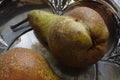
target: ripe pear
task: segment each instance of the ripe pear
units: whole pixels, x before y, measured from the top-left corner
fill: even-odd
[[[47,42],[47,37],[48,33],[49,29],[48,31],[50,25],[54,22],[53,21],[57,20],[55,19],[59,17],[58,16],[50,13],[38,10],[33,10],[31,11],[30,11],[28,15],[29,20],[29,24],[30,23],[32,27],[40,38],[43,42]]]
[[[68,16],[59,16],[55,14],[50,13],[39,10],[34,10],[30,12],[29,12],[28,16],[29,22],[39,37],[41,38],[44,36],[45,41],[47,42],[53,56],[63,64],[69,67],[85,68],[86,67],[95,63],[99,60],[101,59],[104,54],[106,43],[108,36],[109,33],[107,28],[103,20],[99,14],[93,10],[90,10],[93,12],[88,13],[88,11],[84,12],[86,14],[82,14],[82,15],[79,19],[72,17]],[[96,18],[101,21],[96,22],[95,19],[95,18]],[[88,20],[92,20],[89,22],[87,21],[87,18],[91,18]],[[88,15],[87,14],[89,15],[85,17],[84,15]],[[84,17],[86,18],[82,18],[82,16]],[[95,17],[94,19],[94,15]],[[77,13],[76,14],[77,16]]]
[[[60,80],[60,78],[58,78],[58,76],[53,72],[48,64],[48,63],[44,57],[38,53],[30,49],[22,48],[15,48],[13,49],[12,49],[0,55],[0,80]]]

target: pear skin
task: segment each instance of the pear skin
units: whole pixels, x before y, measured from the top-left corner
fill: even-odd
[[[12,49],[0,55],[0,80],[60,80],[60,79],[51,69],[48,63],[44,57],[38,53],[30,49],[22,48],[16,48]]]
[[[92,37],[98,40],[95,41],[100,42],[102,42],[103,40],[103,42],[107,40],[109,36],[109,31],[105,22],[101,15],[96,11],[88,7],[77,7],[65,13],[64,16],[69,16],[74,18],[78,20],[78,21],[81,20],[82,20],[84,24],[85,24],[89,27],[91,34]]]
[[[88,51],[84,57],[86,56],[89,58],[85,58],[87,59],[83,61],[83,65],[84,65],[83,67],[87,66],[91,64],[94,64],[103,57],[105,53],[107,48],[107,44],[109,37],[109,31],[105,22],[101,15],[96,11],[88,7],[75,7],[75,8],[69,11],[62,15],[67,16],[69,16],[74,18],[78,20],[79,21],[83,20],[81,21],[85,24],[86,24],[89,29],[90,35],[92,39],[93,43],[93,46]]]
[[[95,11],[89,8],[84,8],[83,6],[83,11],[81,8],[80,12],[78,8],[78,10],[69,12],[62,16],[60,16],[39,10],[39,11],[33,11],[35,14],[35,12],[38,14],[37,16],[32,13],[29,14],[30,15],[32,14],[32,16],[28,16],[33,18],[29,18],[30,23],[37,34],[42,29],[45,31],[46,35],[44,35],[48,44],[50,50],[54,57],[58,60],[63,64],[69,67],[85,68],[91,65],[96,63],[98,61],[103,57],[105,53],[107,40],[109,36],[109,32],[105,23],[101,16]],[[41,36],[43,36],[38,34],[40,38]],[[41,27],[46,27],[44,28],[40,28]],[[39,19],[39,23],[38,21],[37,19]],[[32,24],[34,21],[34,25]],[[47,17],[45,16],[46,14],[47,16]],[[39,25],[39,28],[36,28],[38,27]],[[40,24],[43,23],[45,24]]]
[[[69,67],[79,67],[83,66],[81,65],[86,58],[85,55],[87,56],[87,52],[91,47],[93,44],[92,45],[92,40],[89,34],[89,32],[86,25],[81,22],[76,22],[75,20],[66,18],[65,16],[64,18],[63,18],[56,20],[52,27],[50,28],[48,36],[48,43],[49,47],[52,52],[53,55],[65,65]]]
[[[29,22],[32,27],[40,38],[43,42],[47,42],[47,40],[48,30],[50,26],[53,22],[53,21],[57,20],[55,19],[60,17],[55,15],[54,14],[43,11],[37,10],[33,10],[29,12],[28,16]]]

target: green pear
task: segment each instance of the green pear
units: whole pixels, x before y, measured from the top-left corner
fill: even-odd
[[[92,23],[94,25],[89,26],[91,23],[85,23],[85,19],[84,21],[83,18],[79,19],[73,17],[65,16],[59,16],[55,14],[54,14],[39,10],[32,10],[34,11],[30,11],[28,15],[29,22],[33,28],[34,30],[41,39],[42,39],[44,35],[45,40],[48,44],[50,50],[54,57],[58,60],[63,64],[70,67],[74,67],[81,68],[88,67],[88,66],[93,64],[97,62],[97,61],[101,59],[104,54],[105,48],[106,47],[104,43],[108,37],[108,35],[104,36],[103,33],[103,32],[107,34],[108,34],[108,31],[105,24],[103,25],[101,21],[101,23],[95,22]],[[101,18],[99,15],[99,14],[94,15],[97,16]],[[98,32],[97,36],[95,33],[97,33]],[[98,45],[95,44],[100,44],[100,46]],[[93,26],[95,27],[90,27]],[[101,30],[104,29],[106,30]],[[94,10],[93,12],[95,12]]]
[[[32,10],[31,12],[30,10],[28,17],[29,15],[29,22],[32,26],[32,27],[35,31],[42,41],[47,42],[47,38],[49,26],[53,23],[53,21],[57,20],[55,19],[59,17],[53,14],[48,13],[43,11],[37,10]]]
[[[60,79],[51,69],[48,63],[44,57],[40,54],[30,49],[24,48],[16,48],[12,49],[0,55],[0,80],[60,80]]]

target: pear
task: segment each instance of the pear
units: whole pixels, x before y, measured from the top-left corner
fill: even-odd
[[[86,14],[82,14],[82,15],[79,19],[77,18],[71,17],[67,15],[65,16],[59,16],[55,14],[54,14],[39,10],[34,10],[29,12],[28,17],[30,25],[32,26],[34,30],[41,39],[44,38],[44,39],[48,44],[50,50],[54,57],[66,66],[71,67],[84,68],[89,66],[95,63],[103,57],[105,51],[107,38],[109,33],[107,28],[100,15],[93,10],[90,10],[93,12],[88,13],[92,16],[89,16],[92,18],[88,19],[94,18],[94,16],[100,20],[100,22],[93,22],[93,20],[90,22],[83,20],[82,16],[88,14],[87,12],[85,12]],[[85,19],[89,18],[87,15]],[[94,13],[93,15],[91,14]],[[77,13],[76,14],[77,16]]]
[[[38,10],[33,10],[31,11],[30,11],[28,15],[29,19],[29,23],[30,23],[32,27],[40,38],[43,42],[47,42],[47,37],[48,33],[49,29],[48,31],[50,25],[56,20],[57,17],[58,19],[58,16],[51,13],[50,15],[50,13]]]
[[[0,55],[0,80],[60,80],[60,79],[51,69],[47,61],[46,60],[41,54],[34,51],[30,49],[24,48],[15,48],[13,49],[12,49]]]

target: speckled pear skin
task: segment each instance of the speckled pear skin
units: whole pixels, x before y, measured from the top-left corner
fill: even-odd
[[[47,42],[47,40],[48,30],[50,26],[53,22],[54,20],[55,22],[56,18],[60,17],[58,16],[57,16],[51,13],[51,14],[47,12],[38,10],[34,10],[30,11],[28,15],[29,21],[30,24],[40,38],[43,42]]]
[[[44,36],[46,36],[46,40],[53,56],[63,64],[69,67],[80,68],[85,68],[91,65],[96,63],[98,61],[104,56],[107,44],[107,40],[109,36],[109,32],[105,23],[101,16],[95,11],[91,9],[86,7],[87,8],[82,7],[80,14],[79,12],[79,8],[75,13],[73,12],[75,11],[66,13],[64,16],[57,16],[57,15],[42,11],[34,10],[34,14],[30,12],[29,17],[28,15],[29,21],[35,31],[38,35],[40,38],[42,35],[38,33],[42,29],[48,33]],[[37,21],[35,19],[35,18],[39,18],[39,21]],[[35,14],[35,13],[38,14],[36,17]],[[43,16],[47,14],[47,18],[46,16]],[[46,29],[42,28],[44,27],[48,29]],[[82,9],[84,9],[83,11],[82,13]],[[42,17],[40,16],[39,15],[42,15]],[[35,21],[37,22],[35,23],[34,23]],[[90,11],[89,13],[87,12]],[[43,23],[45,24],[40,24]],[[33,19],[34,18],[34,21]],[[49,25],[46,25],[47,24]],[[35,25],[37,26],[34,26]],[[37,28],[38,27],[40,28]]]
[[[34,51],[30,49],[22,48],[15,48],[13,49],[12,49],[0,55],[0,80],[61,80],[56,75],[51,69],[47,61],[46,60],[41,54]]]

